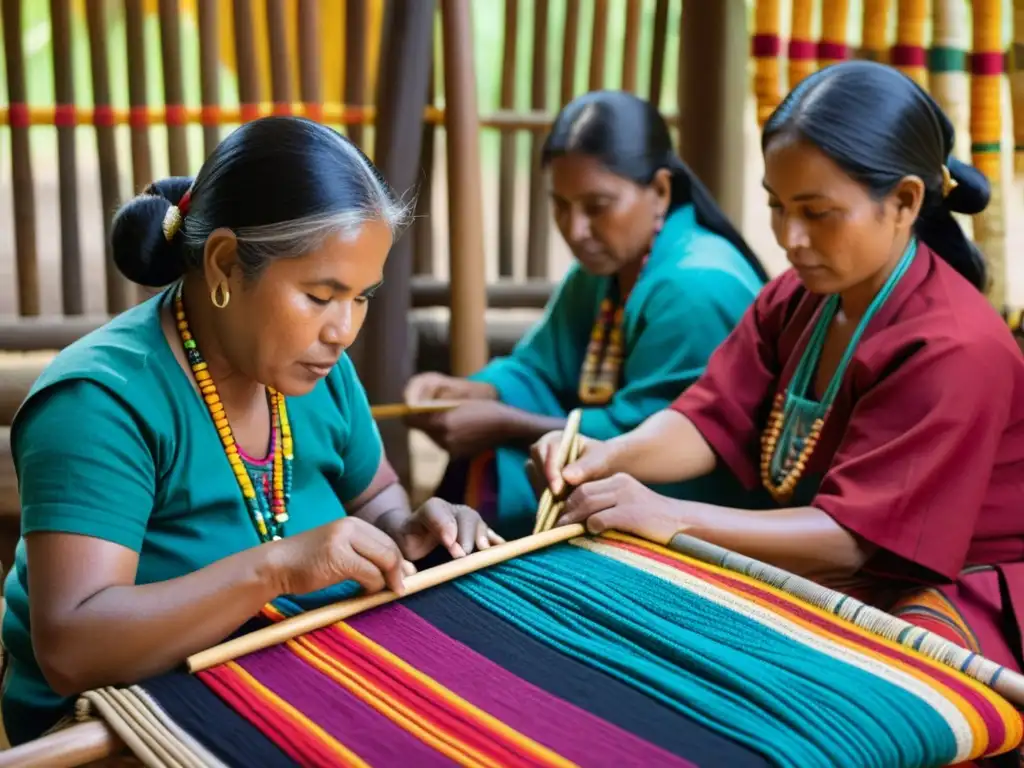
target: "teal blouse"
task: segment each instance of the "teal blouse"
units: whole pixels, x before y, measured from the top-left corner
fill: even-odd
[[[260,543],[210,417],[162,332],[159,311],[167,291],[126,312],[61,352],[34,385],[11,430],[12,450],[20,488],[23,536],[44,530],[94,536],[139,552],[138,585],[179,577]],[[343,357],[332,373],[305,396],[287,399],[294,441],[293,487],[286,531],[290,536],[345,516],[345,503],[360,495],[374,478],[382,457],[381,441],[363,388],[348,357]],[[47,684],[36,661],[31,642],[26,551],[22,540],[4,587],[7,605],[1,631],[9,665],[2,694],[3,719],[9,737],[15,744],[38,735],[71,709],[73,701],[58,696]]]
[[[621,386],[608,404],[598,407],[582,407],[581,433],[604,441],[631,430],[654,413],[666,407],[703,373],[710,355],[732,330],[764,285],[760,277],[733,244],[698,224],[692,204],[673,210],[656,240],[646,267],[625,305],[623,323],[625,351]],[[581,405],[578,396],[579,376],[593,325],[612,278],[591,275],[575,263],[557,288],[541,319],[507,357],[496,359],[471,378],[494,385],[502,402],[529,412],[552,417],[563,417]],[[522,447],[502,446],[496,450],[498,521],[503,535],[518,536],[530,531],[537,501],[524,469],[527,455]],[[680,498],[721,499],[732,493],[731,481],[723,472],[707,478],[659,490]]]

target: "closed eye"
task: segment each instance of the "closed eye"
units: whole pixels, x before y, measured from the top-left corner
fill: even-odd
[[[330,303],[331,299],[324,299],[308,293],[306,295],[309,300],[313,303],[319,306],[326,306]]]

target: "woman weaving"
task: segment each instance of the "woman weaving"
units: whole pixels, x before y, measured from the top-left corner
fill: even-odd
[[[576,99],[560,112],[544,145],[541,161],[549,170],[555,220],[576,261],[557,288],[542,319],[506,358],[495,360],[466,381],[428,372],[413,378],[407,389],[407,400],[456,399],[466,402],[449,412],[412,418],[411,424],[424,430],[454,458],[437,493],[445,499],[463,501],[480,510],[504,537],[516,537],[529,532],[537,501],[524,469],[529,443],[563,425],[570,409],[582,407],[582,433],[596,439],[609,439],[634,427],[667,404],[701,374],[712,351],[733,328],[767,279],[762,266],[697,178],[674,153],[665,121],[651,104],[625,92],[593,92]],[[686,497],[703,497],[728,477],[720,476],[666,491]]]
[[[499,540],[472,510],[433,499],[414,513],[383,453],[364,390],[344,352],[360,330],[394,236],[407,218],[407,210],[357,148],[330,128],[300,119],[267,117],[237,129],[210,155],[195,181],[175,178],[156,183],[117,213],[111,238],[120,271],[138,284],[170,287],[62,351],[36,383],[12,426],[12,448],[20,485],[23,536],[6,587],[3,639],[8,655],[2,702],[6,731],[14,744],[36,737],[69,711],[75,694],[98,686],[133,682],[172,668],[189,654],[222,640],[280,594],[307,594],[344,581],[371,591],[402,588],[403,574],[440,543],[455,557]]]
[[[591,530],[619,529],[665,543],[681,532],[853,593],[1013,669],[1020,669],[1020,609],[1024,595],[1024,399],[1024,361],[1007,328],[981,293],[986,280],[981,259],[950,213],[979,213],[988,201],[988,186],[979,172],[949,158],[954,138],[950,122],[926,92],[897,70],[862,61],[825,68],[802,82],[767,121],[762,142],[774,233],[794,268],[771,282],[710,362],[702,377],[672,404],[632,431],[608,441],[586,440],[578,461],[557,472],[552,461],[559,434],[545,436],[534,449],[554,487],[574,486],[561,522],[586,521]],[[766,509],[755,511],[667,499],[642,485],[683,481],[706,474],[718,466],[726,466],[749,488],[762,487]]]

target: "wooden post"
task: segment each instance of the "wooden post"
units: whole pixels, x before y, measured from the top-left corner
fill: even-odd
[[[434,0],[388,0],[390,7],[388,15],[387,45],[381,46],[378,80],[379,86],[374,154],[375,164],[397,192],[402,195],[416,183],[421,153],[422,129],[433,40]],[[374,301],[361,335],[362,356],[360,373],[371,402],[376,404],[400,401],[412,368],[409,346],[413,238],[407,233],[394,244],[385,267],[384,285]],[[410,472],[408,433],[402,421],[387,421],[379,425],[387,456],[405,486],[409,488]]]
[[[466,376],[482,368],[488,360],[485,323],[486,299],[486,277],[483,255],[484,251],[482,189],[479,142],[479,128],[469,0],[441,0],[442,13],[449,199],[451,310],[449,329],[452,373],[456,376]]]
[[[737,150],[744,142],[744,111],[747,76],[748,49],[746,7],[744,0],[684,0],[681,25],[679,66],[680,154],[714,196],[723,210],[737,227],[741,224],[743,211],[743,152]]]

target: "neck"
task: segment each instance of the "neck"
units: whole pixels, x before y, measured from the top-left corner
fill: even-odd
[[[847,319],[855,322],[861,319],[874,299],[893,272],[908,247],[910,241],[908,236],[899,241],[882,269],[866,280],[840,293],[840,302],[843,313]]]
[[[192,335],[205,362],[221,399],[229,413],[238,409],[250,407],[254,401],[265,400],[267,391],[264,386],[242,373],[232,363],[221,342],[223,335],[217,315],[221,311],[212,304],[205,282],[200,276],[186,276],[183,286],[183,300],[185,312]]]
[[[618,270],[615,276],[618,283],[620,296],[624,298],[628,296],[636,285],[648,254],[645,253],[626,264]]]

